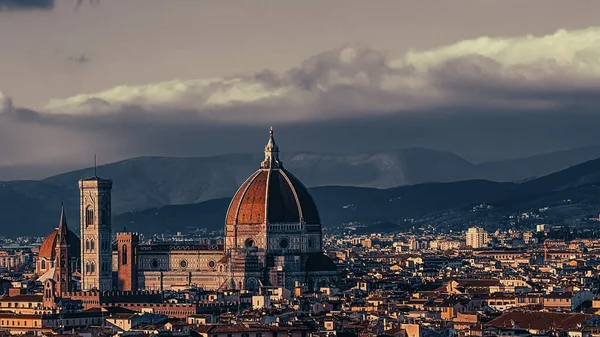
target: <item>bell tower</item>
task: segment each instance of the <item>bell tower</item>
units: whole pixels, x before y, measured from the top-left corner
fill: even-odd
[[[139,234],[137,233],[126,232],[116,233],[116,238],[118,254],[118,263],[117,278],[118,282],[117,289],[123,291],[133,291],[138,290],[137,279],[137,247],[139,243]]]
[[[111,212],[111,198],[112,180],[104,179],[95,176],[91,178],[79,180],[80,198],[81,262],[82,284],[82,290],[112,290],[112,253]]]

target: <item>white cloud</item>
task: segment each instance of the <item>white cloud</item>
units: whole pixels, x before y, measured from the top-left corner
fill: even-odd
[[[306,60],[299,66],[282,73],[265,72],[237,77],[188,80],[176,80],[139,86],[122,85],[101,92],[51,100],[43,110],[50,113],[67,114],[91,114],[126,113],[128,106],[136,106],[148,111],[164,112],[177,110],[196,111],[201,115],[214,120],[245,122],[281,121],[307,121],[317,118],[329,118],[370,113],[438,108],[448,106],[468,106],[484,104],[488,106],[539,109],[562,104],[559,98],[553,97],[552,93],[577,89],[600,90],[600,28],[589,28],[584,30],[570,31],[560,30],[551,35],[498,38],[483,37],[425,51],[410,51],[400,58],[390,59],[383,54],[365,47],[351,46],[318,54]]]
[[[0,113],[7,113],[12,111],[13,107],[12,99],[7,95],[1,91],[0,92]]]

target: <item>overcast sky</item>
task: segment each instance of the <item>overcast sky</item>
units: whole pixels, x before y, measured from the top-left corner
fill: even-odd
[[[390,1],[316,0],[291,1],[127,0],[61,1],[0,0],[0,165],[64,163],[87,163],[93,151],[107,161],[142,155],[208,155],[229,152],[261,151],[268,126],[275,124],[282,149],[332,152],[373,151],[419,146],[451,151],[473,161],[509,158],[598,143],[596,126],[600,120],[598,95],[600,87],[600,1],[506,0]]]

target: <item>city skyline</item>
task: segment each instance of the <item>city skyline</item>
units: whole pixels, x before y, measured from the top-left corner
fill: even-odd
[[[600,143],[598,139],[600,76],[600,2],[545,0],[375,0],[218,0],[0,0],[0,295],[0,336],[340,337],[600,337]]]

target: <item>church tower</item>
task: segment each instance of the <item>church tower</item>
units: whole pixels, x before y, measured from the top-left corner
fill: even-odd
[[[117,284],[116,289],[123,291],[133,291],[138,290],[137,277],[137,247],[139,243],[139,234],[137,233],[126,232],[116,233],[116,238],[118,254]]]
[[[61,212],[56,242],[56,262],[55,260],[57,274],[56,291],[58,295],[73,290],[71,287],[71,277],[72,275],[69,252],[69,242],[68,244],[69,235],[64,208],[63,205]]]
[[[82,283],[82,290],[112,290],[112,255],[111,212],[111,197],[112,181],[95,176],[91,178],[79,180],[80,199],[81,259]]]

